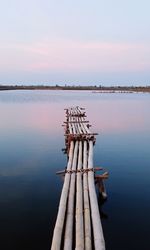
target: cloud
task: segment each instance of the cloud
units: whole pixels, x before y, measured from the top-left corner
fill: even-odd
[[[4,49],[0,48],[2,56],[1,55],[0,63],[4,69],[6,66],[13,69],[24,70],[32,72],[40,71],[45,72],[51,71],[60,72],[95,72],[126,72],[145,71],[149,70],[150,66],[150,49],[148,44],[138,43],[129,43],[93,42],[75,41],[62,39],[50,40],[43,39],[42,41],[28,44],[13,44],[6,46],[5,44]]]

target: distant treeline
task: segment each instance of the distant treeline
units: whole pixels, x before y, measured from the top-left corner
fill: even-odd
[[[118,91],[123,92],[121,91],[126,91],[133,92],[131,91],[138,92],[150,92],[150,86],[100,86],[79,86],[81,85],[75,86],[71,86],[67,85],[63,86],[57,85],[53,86],[47,85],[0,85],[0,90],[83,90],[100,91],[109,91],[113,92],[114,91]]]

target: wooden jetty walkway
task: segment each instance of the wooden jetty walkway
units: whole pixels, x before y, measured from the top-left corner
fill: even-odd
[[[96,171],[102,170],[98,166],[96,169],[93,165],[93,147],[95,143],[95,137],[96,133],[91,133],[89,123],[86,119],[86,114],[84,108],[74,107],[66,109],[66,121],[64,122],[65,132],[66,151],[68,155],[68,161],[66,169],[63,171],[57,172],[57,174],[64,174],[64,182],[61,195],[57,217],[52,240],[51,250],[61,250],[59,249],[70,250],[74,249],[81,250],[89,250],[93,249],[100,250],[105,250],[105,244],[101,222],[95,186],[95,183],[98,183],[99,189],[103,198],[107,197],[103,180],[109,177],[107,172],[100,175],[96,175]]]

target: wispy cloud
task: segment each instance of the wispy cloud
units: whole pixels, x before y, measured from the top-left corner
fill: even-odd
[[[16,44],[6,45],[2,48],[0,48],[2,55],[0,61],[0,65],[4,65],[5,57],[8,62],[9,59],[9,67],[23,69],[36,72],[35,71],[39,70],[44,71],[61,71],[82,72],[90,71],[95,72],[124,72],[141,71],[145,71],[149,69],[150,65],[150,58],[146,55],[150,55],[150,48],[148,44],[138,43],[126,43],[92,42],[74,41],[62,39],[61,40],[55,39],[57,40],[45,40],[38,42],[27,44]]]

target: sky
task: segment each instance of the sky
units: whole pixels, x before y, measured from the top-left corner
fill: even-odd
[[[53,85],[57,84],[80,85],[150,85],[150,1],[148,0],[86,0],[78,0],[74,1],[68,0],[28,0],[24,1],[16,0],[0,0],[0,84],[48,84]]]

